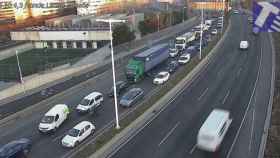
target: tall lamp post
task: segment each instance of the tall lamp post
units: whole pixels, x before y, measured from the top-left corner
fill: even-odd
[[[203,58],[202,57],[202,42],[203,28],[204,24],[203,26],[204,22],[204,16],[203,18],[204,10],[202,6],[201,13],[201,22],[200,26],[201,24],[200,29],[200,46],[199,59]]]
[[[222,25],[221,32],[223,32],[224,24],[224,19],[225,5],[225,0],[223,0],[222,6],[223,5],[222,9],[223,9],[222,21]]]
[[[186,7],[184,5],[183,10],[182,22],[186,21],[185,20],[185,11]]]
[[[96,19],[97,22],[104,22],[109,23],[110,31],[111,53],[112,66],[113,76],[113,83],[114,97],[115,109],[116,125],[116,129],[119,129],[120,128],[119,121],[118,108],[118,104],[116,92],[116,86],[115,71],[114,60],[113,43],[113,38],[112,27],[112,23],[123,23],[127,22],[125,20],[109,19]]]

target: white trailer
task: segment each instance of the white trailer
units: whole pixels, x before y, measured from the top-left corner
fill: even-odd
[[[195,32],[188,32],[176,38],[175,45],[176,49],[180,50],[181,51],[187,48],[188,44],[193,41],[194,41],[196,36]]]

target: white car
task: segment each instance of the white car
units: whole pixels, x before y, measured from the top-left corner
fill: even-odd
[[[218,33],[217,29],[213,29],[211,32],[211,34],[216,35]]]
[[[103,96],[102,93],[98,92],[92,92],[92,93],[83,98],[83,99],[80,103],[76,108],[76,110],[80,113],[84,113],[96,110],[96,108],[100,107],[104,99],[103,100]]]
[[[95,129],[95,127],[91,122],[87,121],[82,121],[70,130],[68,132],[66,135],[62,140],[62,146],[67,147],[73,148],[74,147],[80,143],[92,134],[94,133]]]
[[[235,13],[233,14],[238,14],[240,12],[237,10],[232,11]]]
[[[158,73],[155,77],[153,81],[154,84],[162,84],[166,82],[166,80],[167,82],[170,76],[169,72],[164,71],[159,73]]]
[[[174,48],[170,48],[169,51],[170,58],[171,57],[176,57],[179,53],[178,49]]]
[[[178,64],[185,64],[189,62],[191,57],[190,54],[186,53],[184,54],[182,54],[179,58],[178,62],[180,63]]]
[[[248,41],[241,41],[240,44],[240,49],[243,50],[248,49],[249,45]]]

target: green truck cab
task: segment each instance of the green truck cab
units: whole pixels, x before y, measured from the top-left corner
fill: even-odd
[[[129,82],[134,83],[138,82],[139,81],[143,78],[144,78],[146,72],[150,71],[150,70],[158,65],[164,61],[169,57],[169,52],[168,45],[166,44],[160,44],[156,46],[155,46],[144,51],[133,56],[134,57],[130,59],[126,67],[126,77]]]
[[[134,83],[139,81],[143,77],[145,72],[144,71],[144,65],[143,61],[136,60],[132,58],[133,59],[130,59],[127,66],[126,67],[126,76],[128,81],[130,82],[134,82]]]

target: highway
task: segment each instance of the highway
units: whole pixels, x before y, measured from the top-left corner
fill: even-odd
[[[155,119],[147,123],[143,129],[137,132],[137,134],[133,137],[110,156],[114,158],[185,158],[216,158],[247,157],[256,158],[258,151],[266,112],[267,105],[269,98],[269,85],[271,78],[271,50],[268,38],[261,36],[263,39],[252,35],[246,16],[242,15],[234,15],[231,17],[232,23],[232,28],[215,56],[208,66],[190,86],[184,87],[184,91],[177,96]],[[213,108],[222,108],[230,111],[233,121],[219,151],[212,153],[206,152],[201,150],[196,147],[196,137],[199,130],[205,120]],[[257,117],[252,122],[254,122],[255,131],[249,132],[247,128],[252,126],[247,120],[244,126],[244,120],[249,108],[252,112],[251,103],[256,103],[256,109]],[[249,51],[241,51],[238,49],[240,40],[249,40],[250,46]],[[244,156],[243,152],[247,152],[248,146],[247,142],[251,140],[253,138],[252,147],[253,154]],[[264,89],[257,97],[255,95],[256,89],[260,90]],[[243,126],[248,131],[243,132]],[[253,137],[249,137],[251,132]],[[253,99],[258,98],[257,102]]]
[[[7,123],[0,125],[1,132],[0,135],[1,140],[0,145],[1,146],[9,142],[23,137],[28,138],[32,140],[32,149],[29,155],[30,158],[45,158],[68,157],[70,153],[77,149],[66,149],[61,146],[61,140],[68,130],[81,121],[86,120],[93,121],[97,129],[97,133],[101,131],[101,129],[111,124],[114,120],[114,106],[112,98],[108,98],[106,94],[110,89],[112,85],[112,73],[111,69],[104,70],[104,69],[97,74],[92,74],[84,77],[88,78],[93,76],[92,81],[84,85],[74,89],[70,92],[52,100],[46,103],[38,103],[40,108],[30,115],[25,116]],[[60,103],[64,103],[71,107],[71,111],[70,118],[57,130],[55,134],[51,135],[43,135],[38,132],[38,125],[42,117],[47,110],[54,105]],[[92,115],[78,115],[74,109],[82,99],[82,98],[88,94],[93,91],[98,91],[103,93],[105,99],[101,109],[96,113]],[[153,90],[156,86],[152,84],[152,78],[148,77],[148,78],[130,87],[139,87],[143,88],[146,94],[144,98],[152,94]],[[124,71],[123,65],[117,68],[117,80],[125,80]],[[131,108],[127,109],[119,108],[120,115],[124,115],[129,112]],[[16,101],[17,105],[20,105],[21,101],[28,108],[28,98],[27,101],[25,99]],[[36,93],[33,97],[39,101],[45,99],[44,96],[38,99]],[[158,70],[164,68],[165,63],[158,68]],[[96,136],[96,134],[84,142],[85,143]],[[191,27],[186,27],[186,30],[189,30],[193,25],[189,26]],[[22,107],[16,110],[18,111],[25,108]],[[165,42],[169,40],[165,40],[160,42]]]

